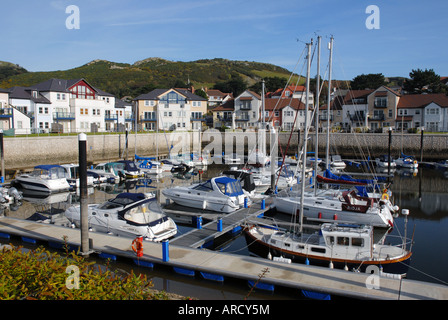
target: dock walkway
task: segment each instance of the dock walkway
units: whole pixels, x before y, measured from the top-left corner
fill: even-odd
[[[203,225],[199,228],[194,229],[182,235],[176,237],[170,241],[170,243],[181,246],[196,248],[203,246],[212,241],[217,237],[227,232],[238,231],[245,220],[262,215],[271,208],[269,204],[265,205],[265,209],[261,209],[260,203],[255,203],[249,208],[242,208],[231,213],[225,214],[216,214],[213,216],[207,216],[211,221]],[[218,230],[218,219],[221,219],[222,225],[222,230]],[[195,215],[201,216],[197,209]],[[272,202],[272,199],[266,199],[268,202]]]
[[[169,259],[164,259],[162,243],[144,242],[143,248],[144,254],[138,261],[164,265],[191,270],[195,276],[202,272],[233,278],[244,279],[250,281],[256,281],[263,270],[268,267],[268,271],[261,281],[268,284],[320,292],[355,298],[397,300],[416,300],[433,299],[448,300],[448,287],[441,285],[405,279],[400,280],[380,277],[378,281],[378,289],[369,289],[367,284],[372,275],[299,264],[286,264],[265,259],[219,252],[203,249],[198,249],[168,244]],[[5,237],[9,235],[24,237],[29,241],[33,239],[50,243],[63,244],[63,237],[67,236],[68,245],[80,247],[80,230],[53,225],[6,217],[0,217],[0,236]],[[136,260],[136,256],[131,247],[132,238],[118,237],[100,233],[90,232],[88,237],[92,239],[92,249],[99,254],[106,253],[110,255]]]

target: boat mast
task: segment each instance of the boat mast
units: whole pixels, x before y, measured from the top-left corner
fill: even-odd
[[[317,163],[318,155],[318,137],[319,115],[319,107],[320,85],[320,56],[321,36],[318,36],[317,40],[318,42],[317,65],[316,87],[315,108],[315,114],[314,112],[315,120],[315,143],[314,166],[314,192],[316,196],[317,194],[317,177],[318,161]]]
[[[310,77],[311,57],[311,53],[312,39],[311,43],[307,43],[307,47],[308,51],[307,56],[307,67],[306,90],[305,114],[304,134],[303,157],[302,164],[301,187],[301,195],[299,217],[299,232],[301,233],[303,229],[303,214],[304,202],[305,184],[306,164],[307,150],[308,128],[308,107],[309,95]]]
[[[329,59],[329,70],[328,87],[327,108],[327,138],[326,159],[326,169],[330,168],[329,156],[330,136],[330,113],[331,93],[331,86],[332,68],[332,64],[333,44],[333,36],[331,36],[329,47],[330,52]]]

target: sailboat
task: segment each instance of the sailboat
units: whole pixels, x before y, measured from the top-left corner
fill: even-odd
[[[323,223],[318,231],[304,232],[303,219],[305,208],[305,186],[304,182],[305,168],[302,168],[302,178],[300,198],[298,205],[299,222],[298,229],[291,232],[276,229],[271,226],[254,225],[245,227],[245,237],[251,251],[265,257],[279,256],[285,259],[290,259],[294,262],[303,262],[320,265],[330,265],[340,268],[355,268],[363,271],[369,264],[383,267],[384,272],[403,274],[407,271],[407,267],[412,253],[407,250],[405,245],[394,246],[386,245],[381,241],[374,244],[373,231],[373,225],[334,222],[330,223]],[[306,92],[308,102],[311,44],[307,43],[308,53],[307,81]],[[304,141],[307,142],[308,118],[305,114],[305,128]],[[306,143],[304,143],[304,149],[302,155],[306,164]],[[333,38],[331,38],[330,51],[333,46]]]

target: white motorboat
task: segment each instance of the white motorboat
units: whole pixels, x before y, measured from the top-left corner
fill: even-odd
[[[252,168],[248,171],[253,174],[256,191],[262,193],[266,192],[267,189],[271,187],[271,170],[269,166],[262,168]],[[280,190],[291,187],[297,183],[297,180],[294,176],[294,172],[290,169],[289,165],[284,165],[277,168],[275,174],[275,181],[277,189]]]
[[[178,186],[162,190],[162,194],[169,199],[180,205],[195,208],[220,212],[229,213],[241,208],[244,204],[244,200],[246,196],[239,181],[225,176],[221,176],[210,179],[204,182],[195,184],[188,186]],[[250,200],[247,196],[247,203],[250,204]]]
[[[101,204],[92,204],[88,205],[88,224],[92,231],[102,232],[120,236],[135,238],[141,236],[146,240],[158,242],[173,237],[177,232],[177,226],[173,220],[165,215],[158,205],[154,194],[132,193],[121,193],[116,197]],[[65,212],[66,217],[77,227],[80,227],[80,205],[69,207]]]
[[[61,165],[66,171],[66,178],[71,188],[78,188],[80,187],[79,172],[79,165],[77,164],[63,164]],[[95,180],[93,176],[91,175],[87,175],[87,186],[93,186]]]
[[[409,156],[407,155],[401,154],[401,157],[395,160],[397,168],[398,167],[412,169],[417,169],[418,167],[418,163],[413,156]]]
[[[68,191],[71,187],[67,181],[65,169],[59,165],[40,165],[35,167],[31,173],[26,173],[19,176],[15,179],[15,183],[19,185],[23,189],[39,191],[52,193]]]
[[[375,162],[378,168],[388,168],[389,166],[389,156],[387,155],[381,155],[380,157],[375,159]],[[394,168],[396,167],[396,163],[394,159],[391,156],[390,161],[390,168]]]
[[[141,157],[137,155],[135,155],[135,163],[138,169],[144,173],[146,175],[158,175],[163,173],[163,169],[162,168],[158,162],[153,162],[154,158],[145,157]]]
[[[412,253],[407,250],[401,238],[395,245],[384,244],[384,237],[378,242],[374,243],[373,227],[365,225],[329,223],[321,225],[320,232],[304,233],[296,233],[277,230],[271,227],[257,226],[253,225],[245,228],[245,235],[250,251],[262,257],[281,257],[285,260],[289,259],[294,262],[344,269],[352,269],[364,272],[368,266],[374,266],[381,267],[383,272],[401,275],[406,274]]]
[[[363,224],[386,228],[393,227],[394,220],[391,213],[397,211],[399,207],[395,207],[390,203],[388,194],[382,196],[380,199],[376,198],[362,197],[357,195],[354,190],[340,192],[336,190],[332,190],[315,196],[313,192],[305,192],[303,199],[303,217],[314,220],[325,222],[325,221],[340,220],[346,223],[350,223]],[[286,196],[278,195],[274,200],[276,210],[288,214],[295,215],[300,208],[301,194],[290,191]]]
[[[346,168],[346,164],[342,159],[340,155],[332,155],[330,159],[330,165],[333,169],[342,170]]]
[[[132,179],[142,177],[144,176],[143,172],[137,167],[134,161],[128,160],[121,160],[117,162],[120,163],[124,165],[124,167],[123,172],[126,178]]]
[[[124,171],[124,167],[125,167],[123,163],[113,162],[107,163],[100,163],[96,165],[93,169],[88,169],[87,173],[89,174],[96,175],[100,176],[100,181],[104,182],[113,183],[118,183],[121,178],[125,178]]]

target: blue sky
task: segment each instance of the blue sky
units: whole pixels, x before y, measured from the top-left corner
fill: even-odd
[[[159,57],[175,61],[189,61],[206,58],[221,58],[272,63],[293,70],[306,42],[320,34],[324,45],[329,41],[330,35],[334,35],[333,79],[351,79],[360,74],[382,73],[386,76],[408,76],[410,71],[417,68],[433,68],[440,76],[448,76],[447,54],[448,50],[447,22],[448,0],[417,1],[413,0],[279,0],[275,1],[257,0],[178,0],[164,1],[142,0],[52,0],[26,0],[6,1],[1,4],[2,32],[0,60],[16,63],[31,71],[46,71],[63,70],[79,66],[95,59],[103,59],[116,62],[131,63],[150,57]],[[70,30],[66,28],[66,7],[74,4],[80,9],[80,30]],[[372,30],[366,29],[366,7],[375,4],[379,9],[379,29]],[[325,70],[329,52],[323,45],[321,68]]]

